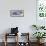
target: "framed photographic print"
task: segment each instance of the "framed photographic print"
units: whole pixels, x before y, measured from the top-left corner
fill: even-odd
[[[40,18],[45,18],[46,16],[46,0],[37,0],[37,14],[39,17]]]
[[[24,17],[24,10],[10,10],[10,16],[13,17]]]

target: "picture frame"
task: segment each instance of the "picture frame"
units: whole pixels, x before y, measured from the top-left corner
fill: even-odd
[[[10,16],[13,17],[24,17],[24,10],[10,10]]]
[[[36,4],[37,3],[36,5],[37,15],[39,18],[46,18],[46,0],[37,0]]]

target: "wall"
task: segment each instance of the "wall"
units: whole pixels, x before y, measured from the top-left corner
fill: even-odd
[[[19,27],[19,32],[30,32],[30,35],[32,35],[32,30],[31,30],[31,27],[30,27],[32,24],[36,24],[36,0],[0,0],[0,34],[6,33],[5,32],[10,32],[9,30],[6,29],[12,28],[11,27],[16,27],[16,26]],[[21,9],[24,10],[24,17],[10,17],[10,10],[16,10],[16,9]],[[7,31],[6,30],[7,30]]]

